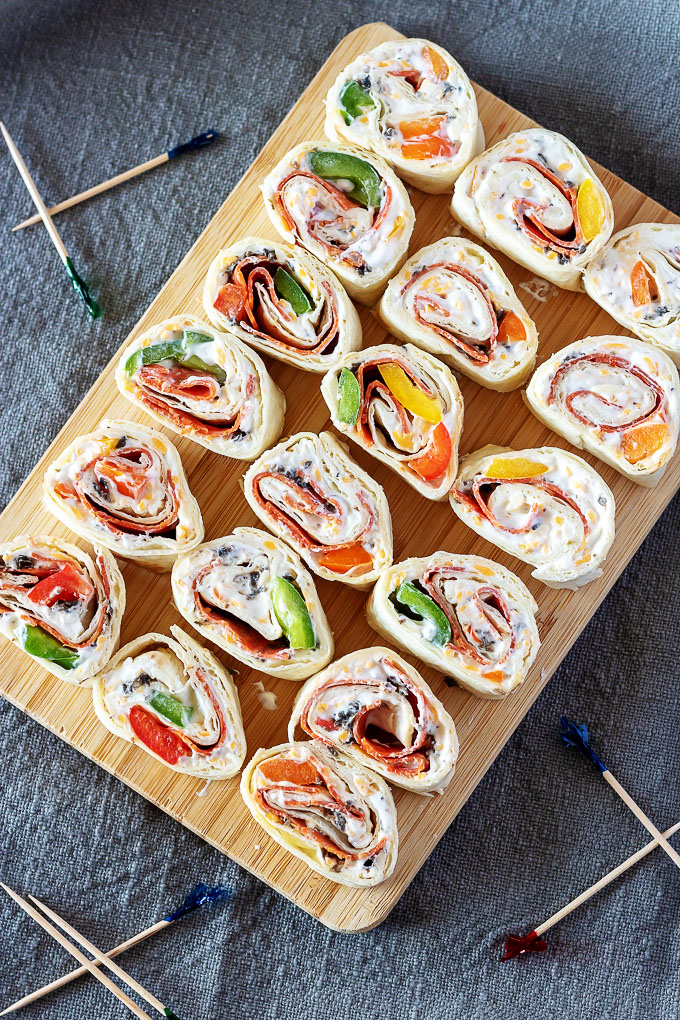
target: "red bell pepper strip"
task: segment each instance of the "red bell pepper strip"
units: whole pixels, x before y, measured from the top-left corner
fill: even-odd
[[[432,432],[430,443],[425,453],[418,457],[408,461],[408,466],[417,474],[426,481],[431,481],[441,476],[448,467],[450,463],[452,452],[452,443],[450,434],[444,423],[440,422]]]

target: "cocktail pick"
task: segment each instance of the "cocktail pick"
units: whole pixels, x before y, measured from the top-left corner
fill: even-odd
[[[191,890],[177,909],[158,922],[110,950],[107,955],[112,958],[163,930],[203,905],[230,901],[233,897],[233,893],[225,887],[210,887],[200,882],[195,888]],[[82,966],[19,999],[1,1012],[0,1016],[13,1012],[88,973],[88,968]],[[99,963],[95,960],[93,966],[98,967]]]
[[[220,137],[219,133],[214,129],[210,129],[187,142],[180,144],[153,158],[137,166],[108,179],[49,208],[48,213],[52,216],[76,205],[169,161],[183,154],[209,145]],[[40,222],[40,215],[33,215],[12,228],[13,232]]]
[[[105,974],[99,972],[94,962],[90,960],[75,946],[37,910],[16,893],[1,882],[0,887],[31,917],[77,960],[102,984],[117,998],[122,1002],[141,1020],[152,1020],[149,1016],[124,992]]]
[[[98,304],[91,296],[84,281],[77,272],[62,240],[50,218],[49,214],[33,180],[29,173],[24,161],[4,125],[1,121],[0,128],[8,148],[51,239],[65,267],[68,276],[74,289],[85,305],[90,315],[94,318],[98,318],[101,314],[101,310]]]
[[[590,746],[588,730],[585,725],[580,725],[563,716],[560,720],[561,730],[561,739],[566,746],[573,747],[586,757],[600,773],[605,780],[652,835],[676,865],[680,868],[680,856],[660,831],[629,795]]]
[[[547,948],[547,944],[541,936],[592,897],[659,846],[659,840],[655,838],[608,873],[526,935],[511,934],[505,942],[505,953],[501,958],[502,963],[518,956],[543,951]],[[662,833],[667,839],[680,829],[680,821]]]

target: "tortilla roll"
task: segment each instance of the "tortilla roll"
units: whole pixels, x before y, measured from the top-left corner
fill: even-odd
[[[153,429],[125,420],[103,420],[94,432],[76,438],[46,471],[43,483],[43,499],[47,509],[83,539],[108,548],[116,554],[157,570],[169,570],[176,557],[199,544],[205,534],[200,509],[189,488],[178,452],[170,441]]]
[[[230,674],[212,654],[178,627],[171,626],[172,638],[158,633],[145,634],[124,646],[95,681],[93,688],[93,705],[99,719],[114,735],[143,748],[146,752],[176,772],[208,779],[229,779],[239,772],[246,755],[246,744],[237,692]]]
[[[95,546],[93,557],[72,543],[45,536],[20,535],[0,546],[0,632],[56,677],[72,684],[90,686],[94,675],[104,667],[117,648],[126,601],[125,584],[114,558],[108,550]]]

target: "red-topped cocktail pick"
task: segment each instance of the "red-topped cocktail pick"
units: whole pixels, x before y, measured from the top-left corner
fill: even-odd
[[[547,948],[547,943],[535,930],[523,935],[509,935],[504,944],[505,953],[501,958],[501,962],[507,961],[521,955],[544,952]]]

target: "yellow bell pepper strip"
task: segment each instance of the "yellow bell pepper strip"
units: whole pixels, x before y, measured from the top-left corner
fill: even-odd
[[[395,599],[423,621],[423,635],[430,643],[442,647],[450,642],[452,633],[450,623],[445,614],[432,598],[422,592],[412,582],[406,581],[401,583],[395,594]]]
[[[405,409],[430,423],[435,424],[439,423],[442,418],[440,402],[436,397],[430,396],[412,382],[402,368],[397,365],[387,363],[378,365],[382,378],[393,395]]]
[[[340,397],[337,414],[339,420],[345,424],[352,425],[356,423],[360,408],[361,397],[359,384],[354,374],[346,368],[342,368],[338,382],[340,393]]]
[[[588,242],[597,236],[601,228],[604,215],[604,207],[602,198],[592,179],[588,178],[579,188],[577,198],[577,212],[584,240]]]
[[[51,635],[40,628],[32,625],[26,624],[21,635],[22,647],[28,654],[51,661],[67,670],[74,669],[77,665],[80,657],[78,652],[65,646]]]
[[[548,470],[547,465],[539,462],[533,462],[524,457],[506,458],[496,457],[491,462],[486,470],[487,477],[499,480],[536,477],[545,474]]]
[[[295,278],[280,266],[276,271],[274,277],[274,287],[278,296],[289,302],[296,315],[301,315],[312,310],[312,304],[307,294]]]
[[[408,461],[408,466],[420,476],[424,481],[431,481],[441,476],[447,468],[450,462],[452,451],[452,444],[451,437],[444,423],[440,422],[433,431],[429,447],[423,455]]]
[[[370,93],[363,88],[358,82],[352,81],[345,85],[340,94],[340,101],[342,108],[342,114],[344,119],[347,124],[351,124],[353,120],[360,116],[367,110],[375,108],[376,104]]]
[[[379,175],[369,163],[352,154],[325,150],[315,150],[309,154],[309,165],[314,174],[328,181],[339,180],[349,181],[353,185],[352,190],[347,193],[350,198],[367,208],[379,209],[382,201],[381,183]]]
[[[149,700],[149,704],[160,714],[179,727],[184,728],[189,722],[193,715],[193,709],[185,704],[178,698],[162,691],[156,691]]]
[[[280,626],[292,649],[312,649],[316,647],[316,638],[311,618],[301,593],[290,581],[283,577],[276,577],[272,586],[270,595],[273,611]]]
[[[216,365],[209,365],[195,355],[188,355],[187,350],[190,344],[210,343],[214,339],[210,336],[190,331],[184,331],[182,337],[141,348],[135,351],[127,360],[125,366],[125,371],[128,376],[133,376],[140,368],[157,363],[164,360],[171,360],[181,365],[205,372],[214,376],[221,385],[226,379],[226,372],[220,367]]]

